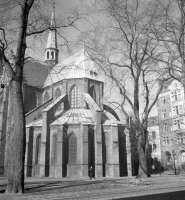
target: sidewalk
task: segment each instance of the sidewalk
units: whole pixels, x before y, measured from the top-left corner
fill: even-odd
[[[185,176],[180,176],[170,175],[168,176],[153,176],[142,180],[141,184],[138,185],[130,184],[131,179],[127,177],[115,178],[99,178],[91,180],[87,179],[82,179],[60,178],[62,179],[54,178],[26,178],[25,182],[25,186],[26,190],[24,195],[12,195],[0,194],[0,199],[5,200],[11,199],[14,200],[38,200],[70,199],[104,199],[114,199],[118,198],[140,196],[150,194],[164,193],[168,192],[185,190]],[[5,190],[7,179],[0,177],[0,191]]]

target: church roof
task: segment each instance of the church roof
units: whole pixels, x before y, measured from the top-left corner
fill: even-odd
[[[52,69],[48,75],[43,87],[46,87],[53,84],[58,82],[64,79],[81,78],[87,78],[97,80],[103,82],[103,79],[100,72],[93,61],[92,61],[84,50],[82,50],[69,57],[60,63],[59,63],[55,66]]]
[[[53,122],[51,125],[57,125],[66,123],[71,124],[87,123],[90,124],[94,123],[92,119],[92,114],[91,110],[87,109],[71,109],[67,111],[66,111],[63,115]]]
[[[50,27],[51,25],[51,30],[50,28],[48,38],[47,40],[46,49],[51,48],[58,49],[57,42],[57,37],[56,30],[55,25],[56,27],[55,20],[54,12],[52,12],[51,22]]]
[[[51,126],[54,125],[59,125],[67,123],[68,124],[81,124],[79,123],[86,124],[94,124],[93,116],[92,115],[92,111],[89,109],[71,109],[67,111],[60,117],[52,123],[51,122]],[[104,121],[104,125],[111,125],[116,124],[114,125],[120,124],[124,124],[124,123],[115,119],[110,113],[107,112],[105,113],[107,117],[105,123]]]
[[[38,87],[38,88],[42,88],[44,84],[46,78],[49,72],[49,66],[42,64],[38,62],[32,61],[30,61],[24,64],[23,73],[23,82],[31,86]]]

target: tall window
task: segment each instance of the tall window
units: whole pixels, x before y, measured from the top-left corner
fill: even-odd
[[[44,102],[48,101],[50,97],[48,92],[46,92],[44,96]]]
[[[96,93],[94,85],[90,87],[89,95],[90,93],[90,95],[97,104],[97,102]]]
[[[152,139],[155,140],[156,138],[156,132],[154,131],[152,131]]]
[[[168,130],[168,128],[167,123],[164,123],[163,126],[163,132],[169,131]]]
[[[162,105],[166,103],[166,101],[165,96],[164,96],[160,98],[160,101]]]
[[[53,151],[52,160],[52,164],[56,164],[57,162],[57,136],[55,133],[53,136]]]
[[[181,129],[182,127],[181,128],[181,123],[183,123],[182,120],[178,119],[174,121],[175,129]]]
[[[165,145],[169,145],[169,141],[168,137],[164,137],[163,144]]]
[[[40,160],[41,146],[41,135],[38,135],[36,139],[36,145],[35,158],[35,164],[39,164]]]
[[[61,91],[58,87],[55,92],[55,99],[59,98],[61,95]]]
[[[181,100],[181,90],[175,90],[173,94],[174,100]]]
[[[54,59],[54,53],[55,52],[51,51],[51,58]]]
[[[80,94],[79,89],[75,84],[73,87],[72,85],[71,93],[70,97],[71,97],[70,101],[71,105],[71,108],[80,107]]]
[[[166,109],[165,109],[161,111],[161,113],[162,119],[166,118]]]
[[[157,147],[157,146],[154,142],[153,144],[153,151],[156,151]]]
[[[76,164],[77,156],[77,139],[75,135],[76,134],[72,134],[69,138],[69,152],[68,163],[72,164]]]
[[[184,144],[183,143],[183,136],[184,135],[180,134],[178,136],[178,143]]]
[[[49,59],[49,51],[47,51],[47,59]]]

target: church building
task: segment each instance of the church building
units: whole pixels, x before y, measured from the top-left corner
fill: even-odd
[[[24,70],[23,92],[24,98],[24,103],[26,114],[26,143],[25,176],[56,177],[88,177],[92,171],[93,177],[115,177],[131,175],[131,168],[129,146],[129,140],[126,135],[125,127],[118,114],[110,106],[105,103],[104,96],[104,76],[93,61],[90,58],[88,54],[84,49],[69,57],[62,62],[58,62],[59,52],[57,44],[57,36],[54,23],[54,15],[53,13],[45,53],[45,65],[32,61],[25,63]],[[0,154],[1,158],[0,165],[0,173],[5,175],[7,164],[6,151],[8,138],[5,124],[7,121],[7,117],[8,104],[8,91],[4,90],[5,96],[1,104],[1,133],[1,142]]]

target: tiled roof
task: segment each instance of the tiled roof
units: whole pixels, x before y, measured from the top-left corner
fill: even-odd
[[[57,125],[66,123],[71,124],[87,123],[90,124],[94,123],[93,118],[92,120],[92,115],[91,110],[87,109],[71,109],[67,111],[60,117],[52,123],[50,124],[53,125]]]
[[[95,64],[84,51],[83,49],[75,54],[69,57],[60,63],[59,63],[55,66],[53,68],[48,75],[46,80],[44,84],[44,87],[46,87],[50,85],[58,82],[64,79],[81,78],[88,78],[100,81],[104,82],[103,81],[103,79],[101,75],[100,71],[95,65]]]
[[[58,125],[66,123],[71,124],[81,124],[79,123],[86,124],[94,124],[93,116],[92,115],[92,111],[89,109],[71,109],[67,111],[60,117],[52,123],[50,124],[53,125]],[[114,125],[120,124],[124,124],[124,123],[115,119],[110,113],[106,112],[105,114],[106,114],[108,118],[107,119],[104,123],[105,125],[109,125],[116,124]]]
[[[29,61],[24,64],[23,73],[23,82],[31,86],[38,87],[38,88],[42,88],[49,71],[49,66],[41,64],[42,63],[31,61]]]

